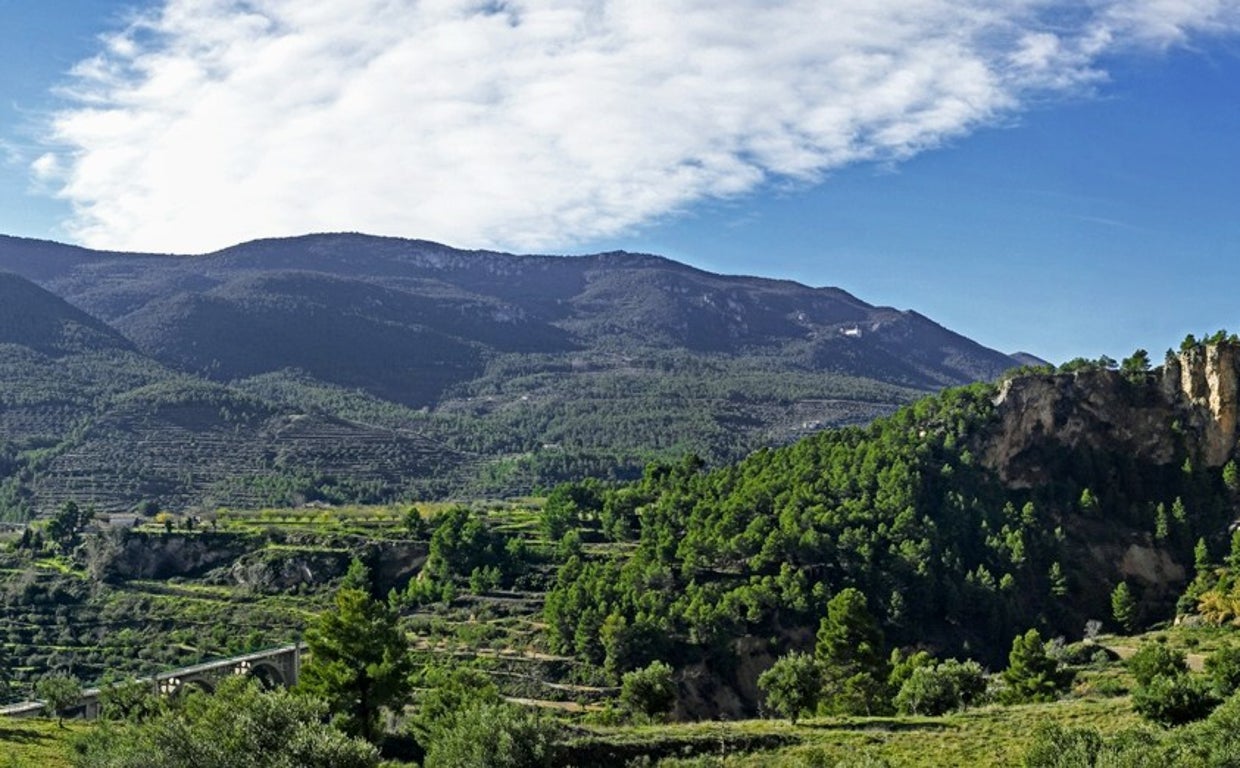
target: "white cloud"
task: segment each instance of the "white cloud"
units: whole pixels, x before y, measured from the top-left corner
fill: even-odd
[[[773,180],[813,181],[847,163],[904,158],[1009,115],[1031,96],[1079,90],[1099,79],[1098,56],[1135,45],[1157,48],[1182,43],[1191,35],[1237,29],[1237,0],[864,0],[352,0],[166,0],[77,67],[72,107],[55,114],[49,133],[57,154],[41,157],[34,171],[44,182],[54,172],[76,213],[66,229],[88,246],[200,252],[255,237],[329,230],[352,230],[435,239],[472,247],[539,248],[613,234],[705,199],[746,194]]]

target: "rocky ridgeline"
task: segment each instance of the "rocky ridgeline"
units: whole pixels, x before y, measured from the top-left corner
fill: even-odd
[[[1123,371],[1094,366],[1070,373],[1035,373],[1017,376],[1003,383],[996,397],[992,424],[970,448],[1011,489],[1032,489],[1073,482],[1076,477],[1095,476],[1094,494],[1108,494],[1108,484],[1132,484],[1134,474],[1151,484],[1188,470],[1215,472],[1237,455],[1240,345],[1227,341],[1218,344],[1196,345],[1178,354],[1169,354],[1164,366],[1148,371]],[[1082,513],[1064,514],[1060,521],[1080,562],[1088,563],[1100,586],[1093,599],[1104,616],[1108,587],[1124,579],[1140,588],[1149,605],[1167,608],[1184,589],[1192,570],[1183,543],[1157,537],[1153,527],[1136,526],[1132,518],[1121,520]],[[1216,550],[1226,546],[1221,527],[1213,544]],[[1096,471],[1099,466],[1111,466],[1110,475]],[[1210,511],[1214,518],[1229,511]]]

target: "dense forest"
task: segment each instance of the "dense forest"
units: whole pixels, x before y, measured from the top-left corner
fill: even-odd
[[[1147,467],[1120,453],[1058,457],[1055,483],[1031,489],[1008,489],[969,450],[985,434],[997,389],[992,385],[976,385],[924,400],[868,427],[828,431],[783,449],[759,451],[736,465],[708,472],[695,460],[649,467],[641,483],[603,489],[588,483],[556,490],[547,513],[568,515],[606,539],[635,542],[633,554],[617,558],[574,558],[561,569],[545,611],[553,646],[624,670],[675,651],[660,644],[675,641],[682,653],[706,653],[737,636],[779,634],[781,628],[816,626],[830,597],[851,586],[868,596],[868,606],[894,646],[924,645],[995,661],[1005,639],[1028,627],[1078,635],[1089,618],[1108,618],[1098,587],[1109,592],[1117,584],[1097,584],[1083,537],[1104,526],[1112,539],[1127,533],[1143,533],[1178,562],[1191,562],[1194,545],[1203,538],[1217,552],[1236,509],[1235,463],[1216,469],[1194,468],[1187,457],[1171,466]]]

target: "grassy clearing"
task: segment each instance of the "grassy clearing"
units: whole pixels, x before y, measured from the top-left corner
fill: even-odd
[[[1126,698],[1084,699],[1007,707],[993,706],[943,717],[855,718],[819,718],[802,721],[794,727],[785,721],[760,720],[725,723],[702,723],[637,727],[593,728],[575,740],[575,746],[611,765],[605,756],[622,761],[648,755],[670,767],[690,758],[713,757],[710,763],[694,762],[694,766],[719,766],[723,768],[762,768],[768,766],[832,766],[864,756],[885,760],[894,768],[933,766],[969,766],[973,768],[996,768],[1018,764],[1038,723],[1051,721],[1074,727],[1088,726],[1108,734],[1142,724]]]
[[[89,729],[93,725],[80,721],[65,721],[64,728],[59,727],[54,720],[35,718],[0,718],[0,768],[69,768],[71,752],[69,740],[72,735]]]

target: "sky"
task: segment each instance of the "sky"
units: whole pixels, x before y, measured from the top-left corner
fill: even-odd
[[[565,254],[621,249],[657,253],[712,271],[786,278],[817,286],[838,286],[871,303],[915,310],[986,345],[1055,360],[1174,348],[1184,335],[1240,326],[1240,0],[510,0],[0,0],[0,233],[123,250],[198,254],[259,237],[341,230],[430,239],[458,247]]]

